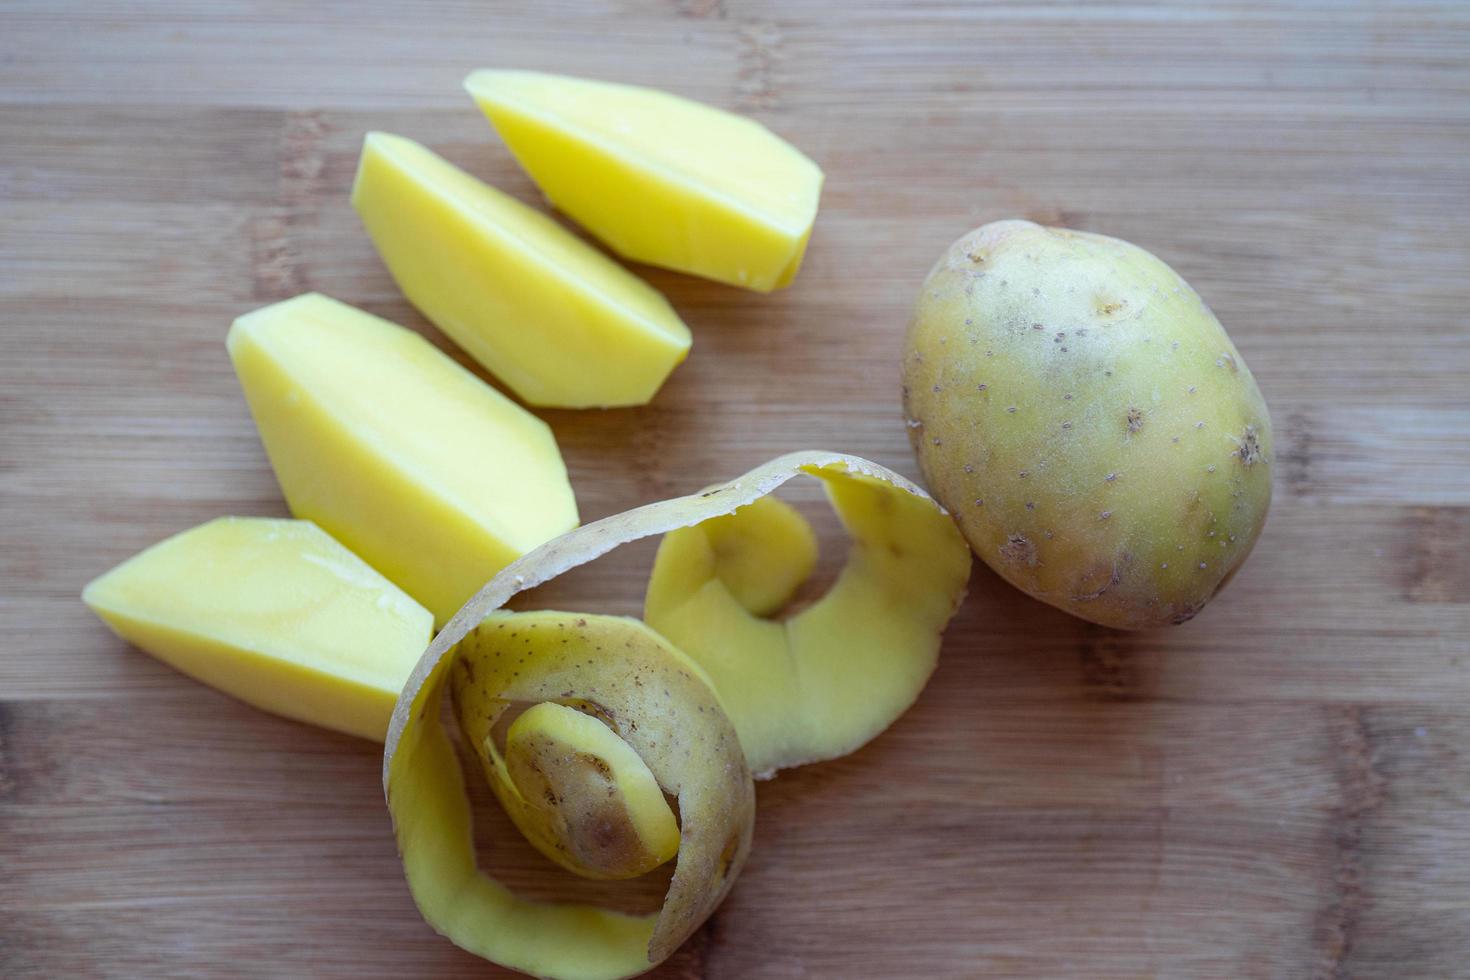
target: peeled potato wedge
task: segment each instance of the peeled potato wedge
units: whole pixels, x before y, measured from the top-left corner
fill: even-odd
[[[824,174],[811,159],[755,121],[659,90],[536,72],[483,70],[468,75],[464,86],[550,201],[626,258],[764,292],[789,285],[799,270],[816,216]]]
[[[690,331],[660,293],[551,218],[466,173],[415,141],[376,131],[366,136],[351,199],[396,283],[419,310],[527,403],[538,406],[575,408],[645,405],[690,350]]]
[[[151,547],[89,583],[82,600],[120,636],[191,677],[272,713],[382,742],[399,689],[432,635],[431,614],[310,521],[224,517],[181,533]]]
[[[226,344],[268,455],[293,515],[314,521],[444,620],[495,572],[521,554],[577,524],[576,505],[556,441],[548,426],[409,330],[320,294],[307,294],[242,315],[231,327]]]

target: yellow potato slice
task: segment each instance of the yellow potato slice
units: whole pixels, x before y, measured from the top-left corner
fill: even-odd
[[[526,71],[483,70],[472,73],[464,84],[519,161],[551,201],[626,258],[765,292],[790,284],[800,267],[817,211],[823,175],[817,164],[760,124],[716,108],[653,89]]]
[[[399,699],[385,748],[383,780],[410,889],[426,921],[457,944],[503,965],[541,976],[603,980],[632,976],[661,962],[704,921],[726,894],[744,861],[753,817],[753,786],[738,736],[705,669],[637,620],[563,613],[496,614],[509,599],[628,542],[737,513],[801,472],[831,481],[832,493],[861,543],[936,551],[927,559],[947,568],[969,565],[968,550],[940,508],[913,484],[877,464],[842,454],[803,452],[780,457],[728,483],[604,519],[548,542],[505,568],[452,617],[417,664]],[[552,702],[603,718],[641,758],[663,789],[678,798],[680,837],[676,868],[664,906],[656,916],[629,916],[582,904],[535,903],[516,896],[476,867],[469,802],[439,707],[450,687],[457,689],[460,722],[494,784],[515,779],[497,772],[492,731],[502,702]],[[811,566],[802,564],[800,578],[783,571],[774,585],[759,581],[769,562],[750,562],[742,551],[728,566],[742,596],[761,608],[779,606]],[[955,595],[923,596],[920,581],[865,615],[907,656],[913,625],[875,622],[906,600],[952,610]],[[877,595],[868,582],[888,565],[855,558],[845,573],[863,596]],[[778,515],[756,537],[809,537],[811,532]],[[930,512],[935,521],[917,519],[910,508]],[[513,801],[508,810],[525,826]],[[468,671],[455,665],[470,657]],[[893,676],[884,668],[879,684]]]
[[[431,614],[314,524],[298,520],[224,517],[181,533],[151,547],[88,584],[81,598],[120,636],[187,675],[269,712],[382,742],[398,691],[431,637]]]
[[[507,562],[577,524],[576,503],[551,429],[411,331],[322,295],[307,294],[240,316],[229,331],[228,348],[264,444],[293,515],[314,521],[432,611],[442,621]]]
[[[661,544],[646,595],[645,620],[704,667],[710,675],[738,731],[750,766],[759,778],[773,775],[777,770],[849,754],[883,731],[914,702],[936,665],[942,631],[963,597],[970,567],[969,551],[950,518],[925,498],[894,493],[891,485],[861,474],[822,469],[817,474],[852,541],[846,566],[826,596],[783,622],[762,618],[782,607],[809,573],[817,554],[809,526],[793,508],[768,496],[729,515],[668,533]]]
[[[395,281],[418,310],[531,405],[574,408],[640,405],[648,402],[690,349],[690,332],[661,294],[546,215],[476,179],[416,142],[376,131],[366,137],[351,198]]]

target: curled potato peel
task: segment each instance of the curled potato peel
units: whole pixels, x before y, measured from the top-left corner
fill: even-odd
[[[963,596],[970,566],[970,551],[951,520],[929,500],[896,492],[891,484],[860,473],[821,468],[816,473],[852,542],[846,565],[834,585],[820,600],[781,623],[765,617],[784,606],[810,573],[816,558],[815,538],[802,515],[775,497],[765,497],[734,513],[668,533],[661,544],[646,595],[645,620],[708,671],[739,734],[750,767],[760,777],[778,770],[851,753],[884,730],[914,702],[936,665],[942,631]]]
[[[522,832],[548,857],[577,873],[590,878],[629,878],[644,874],[673,857],[679,848],[680,829],[655,776],[634,748],[598,717],[557,701],[541,701],[520,715],[508,730],[504,755],[499,754],[489,731],[510,702],[486,697],[486,687],[477,686],[468,673],[456,670],[453,689],[462,731],[469,735],[493,789]],[[472,663],[462,656],[455,668]]]
[[[918,551],[939,547],[941,565],[952,567],[948,535],[959,536],[939,506],[899,474],[857,457],[820,451],[788,454],[704,492],[644,506],[576,529],[543,545],[507,566],[451,618],[416,665],[395,706],[385,746],[383,782],[409,887],[426,921],[456,944],[497,963],[540,976],[613,979],[640,973],[665,959],[707,918],[732,886],[748,851],[754,815],[754,790],[738,737],[705,670],[636,619],[563,613],[495,613],[513,597],[633,540],[700,524],[752,504],[801,472],[826,482],[849,527],[883,526],[883,512],[919,507],[938,518],[913,545]],[[439,717],[443,696],[453,686],[464,732],[512,817],[547,854],[567,844],[567,866],[609,877],[656,858],[668,837],[639,772],[616,744],[632,749],[664,792],[677,798],[680,817],[677,864],[663,907],[653,916],[628,915],[584,904],[535,902],[516,895],[476,867],[470,807],[453,745]],[[728,562],[727,577],[748,608],[768,612],[784,603],[812,565],[770,574],[770,562],[737,557]],[[928,627],[936,636],[957,602],[957,592],[934,600],[917,580],[862,616],[866,627],[884,631],[883,616],[902,612],[903,603],[940,603],[946,614]],[[532,780],[531,763],[578,753],[597,757],[609,770],[595,776],[613,784],[616,809],[589,817],[597,783],[582,765],[540,766],[545,783]],[[551,708],[532,707],[511,725],[503,754],[495,749],[493,728],[511,704],[556,704],[606,726],[606,735]],[[547,789],[571,799],[574,813],[557,818],[517,811],[516,798]],[[855,533],[855,554],[834,591],[848,578],[864,580],[873,573],[858,551],[903,543]],[[611,827],[606,846],[571,850],[571,839],[604,817]],[[775,517],[775,537],[804,538],[797,524]],[[933,666],[922,667],[898,711],[907,706]],[[909,643],[909,628],[903,625],[893,639]],[[822,712],[819,724],[836,720],[833,712]],[[960,541],[965,574],[968,570],[968,551]],[[858,612],[843,605],[826,613]],[[807,628],[826,628],[817,616]]]

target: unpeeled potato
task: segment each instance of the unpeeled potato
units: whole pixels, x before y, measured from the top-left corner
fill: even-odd
[[[976,554],[1001,576],[1032,596],[1095,623],[1133,629],[1183,622],[1196,615],[1244,562],[1264,524],[1271,497],[1272,432],[1265,401],[1239,352],[1199,295],[1167,265],[1143,249],[1114,238],[1012,220],[984,225],[955,241],[926,278],[910,323],[903,365],[904,401],[911,439],[930,490],[954,515]]]

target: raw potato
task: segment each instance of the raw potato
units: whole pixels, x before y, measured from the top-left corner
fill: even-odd
[[[217,519],[158,543],[88,584],[81,597],[118,635],[191,677],[272,713],[382,742],[400,688],[432,635],[431,614],[308,520],[225,517]]]
[[[1263,526],[1271,497],[1272,432],[1267,409],[1250,371],[1212,312],[1182,278],[1152,254],[1116,238],[1003,220],[980,228],[958,239],[928,274],[910,324],[902,375],[909,432],[927,483],[957,518],[975,553],[1007,580],[1032,596],[1093,622],[1130,630],[1183,622],[1196,615],[1244,562]]]
[[[799,513],[774,497],[765,497],[731,514],[665,535],[647,590],[645,620],[708,671],[736,728],[750,766],[759,778],[773,775],[776,770],[849,754],[883,731],[914,702],[936,665],[941,633],[963,597],[970,566],[969,549],[950,518],[925,498],[895,492],[891,483],[834,469],[815,472],[853,541],[845,568],[825,597],[783,622],[765,618],[784,606],[813,569],[816,553],[814,534]]]
[[[697,102],[652,89],[535,72],[481,70],[470,74],[464,85],[541,190],[557,206],[626,258],[765,292],[788,285],[798,272],[816,215],[823,176],[816,163],[756,122]]]
[[[738,737],[700,667],[636,621],[586,616],[587,628],[559,613],[539,613],[537,638],[509,648],[530,664],[514,663],[507,653],[496,668],[495,652],[508,649],[494,638],[496,626],[519,617],[487,617],[520,592],[538,586],[625,543],[727,515],[762,498],[799,473],[852,475],[894,501],[877,507],[906,511],[910,497],[936,514],[943,514],[921,489],[877,464],[839,453],[803,452],[780,457],[730,482],[696,494],[652,504],[567,532],[506,567],[449,620],[417,664],[397,703],[384,754],[384,786],[411,892],[428,923],[459,945],[496,962],[542,976],[612,979],[636,974],[664,960],[710,914],[728,890],[745,858],[753,813],[753,788]],[[656,918],[626,916],[583,905],[546,905],[519,899],[475,867],[470,810],[453,747],[440,721],[440,705],[459,656],[474,656],[473,676],[458,679],[461,690],[481,682],[487,653],[497,679],[481,697],[562,702],[613,719],[667,791],[665,763],[689,758],[678,791],[681,831],[676,869],[664,907]],[[643,751],[622,727],[626,718],[603,699],[648,697],[648,711],[673,737]],[[558,653],[562,636],[592,651],[581,660]],[[638,686],[639,673],[669,680],[670,700],[661,701],[662,685]],[[600,658],[609,640],[622,647],[615,658]],[[551,671],[543,680],[525,675],[531,665]],[[507,668],[513,683],[535,687],[500,687]],[[741,594],[760,595],[753,582]],[[558,684],[563,675],[577,684]]]
[[[234,321],[227,347],[292,514],[315,522],[444,620],[508,561],[577,524],[576,505],[554,437],[545,424],[470,373],[413,332],[319,294],[307,294],[255,311]]]
[[[351,199],[395,281],[417,308],[526,402],[539,406],[575,408],[641,405],[647,403],[690,348],[690,332],[660,293],[547,216],[476,179],[414,141],[384,133],[367,134]]]

